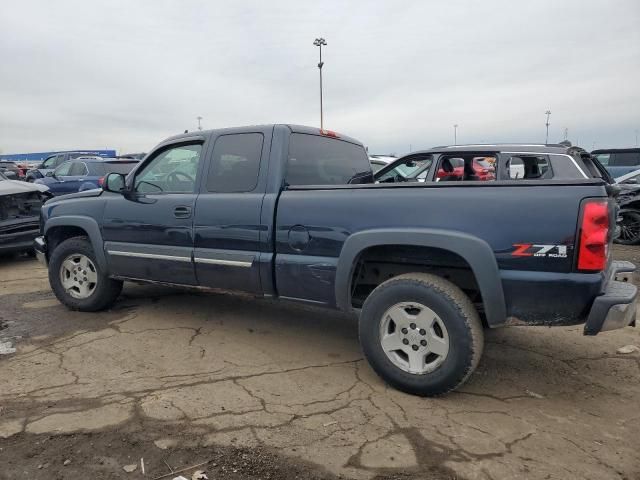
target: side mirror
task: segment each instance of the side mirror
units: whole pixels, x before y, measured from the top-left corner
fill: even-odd
[[[109,173],[105,178],[103,184],[103,190],[115,193],[121,193],[125,190],[126,184],[124,175],[119,173]]]

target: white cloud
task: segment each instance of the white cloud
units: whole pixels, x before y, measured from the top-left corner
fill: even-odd
[[[558,1],[515,2],[507,0],[415,2],[294,2],[127,1],[107,2],[25,0],[4,5],[0,14],[0,147],[4,152],[109,147],[130,151],[147,150],[164,137],[196,127],[196,116],[202,115],[205,128],[278,122],[318,125],[317,49],[311,43],[319,34],[327,39],[324,60],[326,126],[363,140],[373,152],[399,152],[453,142],[453,123],[459,124],[460,142],[544,140],[544,110],[552,109],[550,141],[561,140],[565,129],[584,146],[630,146],[640,125],[640,96],[636,93],[640,72],[640,5],[636,0]]]

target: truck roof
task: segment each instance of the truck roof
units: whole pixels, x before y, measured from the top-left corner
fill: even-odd
[[[181,139],[203,139],[213,134],[220,134],[224,133],[228,134],[247,133],[253,132],[267,128],[272,128],[281,125],[287,127],[294,133],[299,133],[315,135],[320,135],[345,141],[359,145],[364,145],[360,141],[356,139],[331,130],[326,129],[322,130],[317,127],[313,127],[293,124],[265,124],[261,125],[254,125],[233,127],[187,132],[169,137],[162,142],[173,141]]]

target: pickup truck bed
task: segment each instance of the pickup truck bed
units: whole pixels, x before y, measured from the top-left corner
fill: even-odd
[[[538,180],[375,184],[363,145],[351,138],[307,127],[274,125],[210,131],[173,137],[158,145],[128,177],[112,173],[106,177],[104,189],[66,196],[47,203],[42,214],[42,237],[35,242],[40,259],[49,263],[51,285],[58,298],[72,309],[95,310],[108,307],[118,297],[123,279],[246,292],[353,312],[359,315],[361,346],[374,369],[389,383],[412,394],[439,395],[457,387],[471,374],[481,356],[483,328],[511,325],[571,325],[586,322],[586,335],[635,323],[636,287],[615,280],[618,273],[635,269],[634,265],[612,263],[609,254],[615,207],[602,178],[560,181]]]

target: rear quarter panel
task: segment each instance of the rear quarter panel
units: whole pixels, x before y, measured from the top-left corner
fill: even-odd
[[[559,282],[555,286],[572,284],[571,275],[578,275],[579,280],[588,280],[590,287],[571,309],[583,311],[587,295],[590,299],[599,287],[600,275],[572,274],[577,225],[581,199],[606,195],[603,186],[591,184],[559,185],[512,185],[494,183],[490,185],[469,186],[410,186],[349,188],[283,191],[279,201],[276,219],[276,282],[279,295],[335,306],[335,274],[343,243],[352,233],[379,228],[394,228],[427,227],[466,233],[484,240],[494,253],[504,283],[508,314],[516,312],[521,292],[539,298],[552,292],[536,290],[547,273],[557,274],[546,278]],[[518,256],[513,254],[523,244],[561,246],[566,250],[566,256]],[[301,235],[308,235],[308,243],[300,243]],[[526,252],[536,252],[533,247]]]

